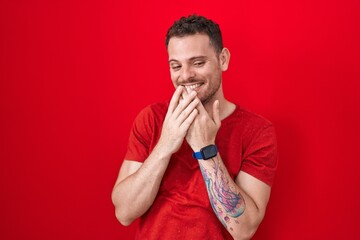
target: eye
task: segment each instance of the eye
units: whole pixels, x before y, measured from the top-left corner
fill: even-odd
[[[203,61],[195,61],[194,64],[196,67],[200,67],[204,65],[206,63]]]
[[[180,65],[174,64],[169,67],[174,71],[176,71],[180,69],[182,67]]]

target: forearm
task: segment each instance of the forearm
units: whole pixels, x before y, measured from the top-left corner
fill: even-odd
[[[149,156],[139,168],[132,171],[128,169],[123,171],[124,175],[121,170],[113,191],[113,201],[116,208],[116,213],[117,217],[122,224],[126,225],[130,224],[133,220],[142,215],[149,209],[157,195],[161,182],[170,160],[172,154],[178,151],[182,144],[189,127],[197,115],[197,111],[196,107],[199,101],[196,97],[196,91],[183,98],[181,104],[179,103],[180,97],[185,87],[177,87],[171,100],[162,126],[161,135],[157,144]]]
[[[162,147],[156,146],[152,152],[137,171],[124,179],[116,183],[113,190],[112,197],[116,210],[116,215],[119,221],[124,225],[128,225],[137,218],[143,215],[151,206],[158,192],[160,184],[169,162],[171,154],[168,154],[161,150]]]
[[[249,239],[255,232],[263,217],[263,215],[254,202],[234,181],[230,176],[219,154],[215,157],[208,160],[199,160],[200,169],[201,169],[207,189],[210,202],[216,215],[220,221],[234,238],[235,239]]]

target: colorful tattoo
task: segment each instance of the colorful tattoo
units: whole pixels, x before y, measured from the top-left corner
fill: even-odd
[[[211,173],[204,168],[200,163],[200,168],[207,188],[210,202],[213,209],[218,218],[225,227],[227,227],[227,224],[233,219],[238,217],[244,213],[245,207],[245,203],[240,193],[237,193],[232,190],[229,185],[229,181],[224,173],[224,171],[221,167],[220,164],[212,159],[214,166],[213,173]]]

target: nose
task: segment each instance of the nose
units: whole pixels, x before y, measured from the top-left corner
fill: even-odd
[[[180,76],[182,81],[186,82],[194,78],[195,77],[195,73],[191,67],[189,66],[183,66],[181,69]]]

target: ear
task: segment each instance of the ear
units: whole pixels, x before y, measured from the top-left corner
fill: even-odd
[[[229,63],[230,59],[230,53],[228,49],[227,48],[223,48],[219,56],[220,64],[222,71],[226,71],[228,68]]]

